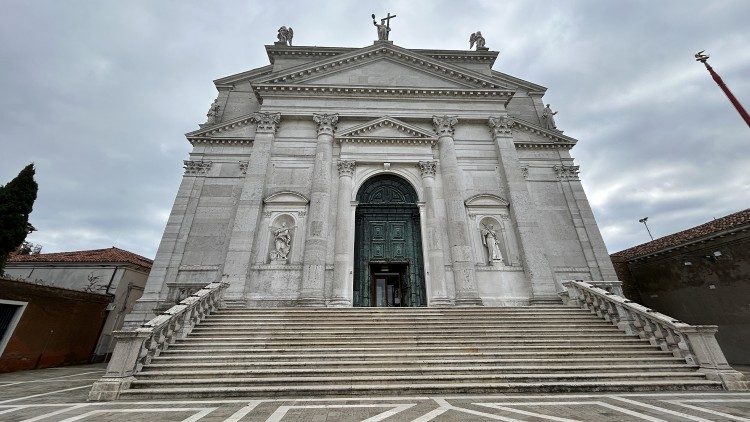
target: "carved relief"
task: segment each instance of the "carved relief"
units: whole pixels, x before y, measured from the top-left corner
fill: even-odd
[[[513,119],[507,116],[491,116],[488,120],[488,125],[490,129],[491,134],[495,137],[505,135],[511,135],[511,129],[514,123]]]
[[[337,113],[331,114],[321,114],[313,113],[313,120],[318,126],[318,135],[325,134],[332,135],[336,125],[339,117]]]
[[[423,178],[428,177],[434,177],[436,173],[437,161],[420,161],[417,165]]]
[[[240,172],[242,175],[246,175],[249,163],[249,161],[239,161],[239,168]]]
[[[528,179],[529,171],[529,170],[528,166],[524,165],[523,164],[520,168],[524,179]]]
[[[206,175],[212,166],[212,161],[199,161],[185,160],[184,163],[185,175]]]
[[[257,124],[256,133],[275,133],[277,129],[280,122],[281,113],[262,113],[258,112],[252,114],[251,121]]]
[[[579,166],[571,165],[556,165],[552,167],[556,174],[558,179],[563,180],[579,180]]]
[[[352,177],[354,173],[356,165],[356,161],[344,160],[340,160],[337,162],[337,166],[339,173],[339,177]]]
[[[454,132],[454,127],[458,122],[458,118],[455,116],[449,116],[433,116],[433,124],[435,128],[436,133],[440,136],[453,136]]]

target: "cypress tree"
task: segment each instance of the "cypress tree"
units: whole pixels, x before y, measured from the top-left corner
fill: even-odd
[[[34,179],[35,171],[33,164],[28,164],[15,178],[5,185],[0,187],[0,274],[2,274],[9,254],[23,243],[32,226],[27,222],[37,196],[38,184]]]

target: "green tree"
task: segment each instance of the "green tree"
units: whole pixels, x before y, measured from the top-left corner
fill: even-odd
[[[34,179],[35,171],[33,164],[28,164],[15,178],[5,185],[0,187],[0,274],[2,274],[9,254],[21,245],[32,228],[28,221],[35,200],[37,196],[38,184]]]

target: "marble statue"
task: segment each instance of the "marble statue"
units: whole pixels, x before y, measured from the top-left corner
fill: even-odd
[[[206,123],[208,124],[212,124],[217,123],[219,118],[220,106],[218,102],[218,99],[215,99],[213,103],[211,104],[208,112],[207,113],[207,119]]]
[[[377,28],[378,40],[381,41],[388,41],[389,33],[391,29],[389,25],[391,19],[396,17],[396,15],[391,16],[389,12],[387,17],[380,20],[380,24],[377,23],[375,16],[375,14],[372,14],[373,24]]]
[[[291,247],[291,240],[290,228],[286,226],[286,222],[282,222],[281,227],[271,227],[274,239],[274,250],[270,254],[271,259],[275,261],[283,261],[287,260]]]
[[[278,33],[277,35],[278,41],[276,44],[292,46],[293,33],[293,29],[290,27],[283,26],[278,29]]]
[[[476,50],[479,51],[484,50],[488,50],[488,49],[485,45],[486,39],[482,36],[481,31],[477,31],[476,33],[472,33],[470,36],[470,50],[476,43]]]
[[[498,261],[502,262],[503,261],[501,249],[499,241],[498,236],[494,229],[494,225],[490,224],[483,227],[482,232],[482,239],[483,245],[487,248],[488,252],[488,262],[490,265]]]
[[[553,116],[557,114],[559,112],[553,112],[551,108],[550,109],[550,104],[547,104],[545,108],[543,109],[543,113],[542,118],[543,118],[548,129],[554,130],[558,130]]]

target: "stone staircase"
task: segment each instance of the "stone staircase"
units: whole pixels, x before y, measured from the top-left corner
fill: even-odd
[[[125,399],[240,396],[244,397],[502,393],[512,392],[636,391],[659,390],[722,390],[722,383],[709,380],[693,366],[637,337],[626,335],[615,327],[585,310],[557,305],[527,307],[479,308],[398,308],[308,309],[304,308],[246,309],[234,306],[221,309],[196,326],[188,337],[173,344],[141,371],[128,389],[120,396]]]

